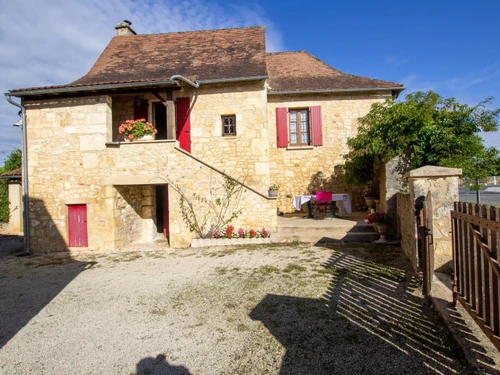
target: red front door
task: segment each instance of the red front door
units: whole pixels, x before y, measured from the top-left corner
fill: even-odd
[[[69,238],[69,247],[88,247],[87,215],[87,205],[68,205],[68,216]]]
[[[186,98],[178,98],[176,104],[176,127],[177,139],[179,142],[180,148],[188,152],[191,152],[190,126],[190,98],[188,97]]]

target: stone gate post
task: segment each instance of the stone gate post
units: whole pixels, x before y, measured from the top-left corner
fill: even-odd
[[[452,267],[451,262],[452,256],[451,227],[450,212],[453,208],[453,202],[459,201],[459,191],[458,189],[459,177],[462,173],[462,169],[433,166],[425,166],[411,171],[406,174],[411,202],[415,203],[425,198],[429,190],[431,193],[433,225],[434,259],[434,270]]]

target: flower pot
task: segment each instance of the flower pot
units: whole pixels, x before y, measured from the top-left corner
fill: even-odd
[[[368,212],[372,212],[375,210],[376,202],[377,199],[379,199],[375,197],[371,197],[365,196],[364,198],[367,206],[368,208]]]
[[[125,142],[145,141],[155,140],[154,139],[153,135],[147,134],[140,137],[137,137],[132,140],[125,136]]]
[[[277,197],[278,195],[278,190],[273,190],[269,189],[268,192],[268,196],[271,197]]]
[[[377,223],[376,225],[378,233],[379,231],[380,236],[379,240],[376,242],[386,242],[387,240],[387,234],[388,228],[386,223]]]

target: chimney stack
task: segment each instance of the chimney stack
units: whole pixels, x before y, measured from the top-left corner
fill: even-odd
[[[126,36],[137,35],[137,33],[130,27],[132,23],[128,20],[124,20],[116,25],[115,28],[117,31],[117,35],[120,36]]]

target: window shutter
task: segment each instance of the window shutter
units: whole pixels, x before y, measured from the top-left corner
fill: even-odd
[[[277,143],[277,147],[288,147],[288,125],[287,116],[288,118],[287,108],[276,108],[276,125]]]
[[[312,146],[322,146],[322,125],[321,106],[311,106],[310,109],[311,133],[312,131]]]

